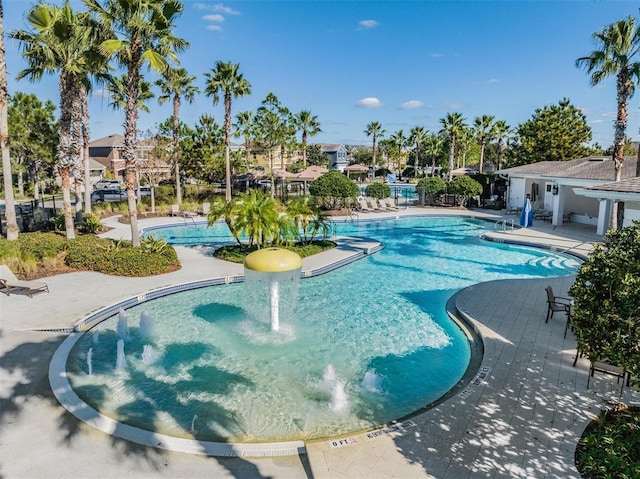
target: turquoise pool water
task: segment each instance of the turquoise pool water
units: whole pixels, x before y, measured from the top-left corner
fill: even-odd
[[[460,218],[417,218],[336,224],[337,234],[374,238],[386,244],[383,251],[319,277],[299,281],[298,302],[291,315],[281,321],[281,332],[271,332],[267,321],[251,316],[245,284],[235,284],[191,290],[151,301],[127,310],[129,330],[124,346],[127,366],[116,370],[117,315],[97,326],[77,343],[68,361],[69,379],[78,394],[96,409],[123,422],[174,436],[240,442],[322,438],[367,428],[410,414],[444,395],[460,380],[471,360],[467,337],[445,314],[445,302],[456,290],[478,282],[495,279],[554,276],[574,273],[579,265],[574,259],[538,250],[482,241],[479,236],[490,223]],[[177,244],[205,242],[214,235],[219,243],[228,241],[222,224],[210,230],[203,227],[183,226],[154,230]],[[154,320],[153,334],[143,336],[139,322],[143,310]]]

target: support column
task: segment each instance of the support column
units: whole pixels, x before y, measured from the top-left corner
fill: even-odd
[[[611,201],[604,199],[599,199],[599,208],[597,226],[597,234],[604,235],[606,232],[610,223],[611,205]]]
[[[566,194],[566,186],[562,185],[558,185],[558,194],[553,196],[553,207],[552,224],[554,227],[563,224],[563,219],[564,209]]]

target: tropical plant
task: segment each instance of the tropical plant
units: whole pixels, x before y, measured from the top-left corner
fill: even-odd
[[[313,115],[310,111],[304,110],[294,116],[294,119],[296,127],[302,134],[301,138],[303,154],[303,168],[307,168],[307,141],[309,136],[314,136],[322,131],[321,126],[317,119],[317,116]]]
[[[233,136],[242,136],[244,139],[245,153],[247,166],[250,162],[251,141],[254,125],[253,126],[254,119],[254,112],[248,111],[237,113],[236,118],[236,122],[233,126],[234,129]]]
[[[8,123],[7,119],[8,115],[8,103],[9,97],[7,85],[5,49],[4,40],[3,7],[0,0],[0,142],[2,157],[2,165],[3,181],[5,201],[5,216],[7,232],[6,234],[9,241],[15,241],[18,237],[19,231],[15,209],[9,142]]]
[[[137,218],[136,200],[134,192],[136,181],[136,157],[138,104],[140,93],[139,85],[142,68],[145,64],[157,72],[163,72],[169,67],[169,61],[178,62],[177,53],[185,49],[188,45],[186,41],[173,35],[174,21],[182,13],[183,5],[179,0],[106,0],[102,3],[98,0],[82,0],[96,14],[101,24],[111,34],[111,38],[100,43],[100,48],[107,58],[116,58],[119,64],[126,68],[127,78],[126,87],[125,128],[123,156],[125,163],[125,174],[131,230],[132,243],[135,248],[140,245]]]
[[[330,231],[330,227],[327,215],[314,202],[311,196],[296,197],[287,204],[287,215],[293,222],[296,228],[298,240],[305,244],[309,244],[315,239],[318,234],[322,234],[324,236],[328,235]]]
[[[444,142],[442,138],[438,135],[433,133],[428,135],[425,141],[425,152],[431,159],[431,176],[434,177],[436,169],[436,164],[439,157],[443,154],[443,150]]]
[[[126,88],[127,78],[125,74],[119,77],[111,77],[108,81],[105,89],[109,92],[111,99],[109,106],[114,110],[124,109],[127,103],[126,98]],[[151,88],[151,84],[140,77],[138,86],[139,90],[139,94],[137,104],[137,109],[148,113],[150,111],[147,102],[155,96]]]
[[[495,117],[491,115],[483,115],[480,117],[476,117],[474,120],[473,130],[477,139],[480,144],[480,158],[478,170],[481,174],[483,172],[485,147],[494,137],[496,133],[496,126]]]
[[[449,155],[448,178],[451,182],[454,166],[455,150],[456,142],[456,138],[462,134],[462,132],[466,127],[465,120],[460,113],[455,112],[453,113],[448,113],[446,117],[439,120],[442,126],[442,132],[448,135],[449,141]]]
[[[160,87],[161,93],[158,99],[159,105],[171,100],[173,108],[172,115],[172,161],[174,173],[176,180],[176,200],[178,204],[182,204],[182,189],[180,175],[180,167],[179,163],[180,155],[179,141],[180,123],[179,116],[182,97],[190,104],[194,103],[195,95],[200,91],[193,83],[197,77],[188,74],[184,68],[169,68],[163,72],[163,78],[156,81],[156,85]]]
[[[617,112],[615,124],[614,145],[614,153],[615,181],[620,181],[624,158],[623,150],[628,117],[627,106],[629,100],[635,92],[635,85],[640,79],[640,28],[636,26],[636,19],[630,15],[625,19],[605,26],[603,30],[592,35],[597,47],[590,55],[576,59],[576,67],[583,67],[591,75],[590,80],[591,86],[596,86],[610,76],[616,76],[617,102]],[[611,225],[612,229],[617,229],[617,202],[614,207],[611,217]]]
[[[497,139],[497,144],[498,170],[500,170],[502,166],[502,161],[504,156],[505,142],[511,138],[513,132],[510,126],[503,120],[497,120],[494,126],[494,138]]]
[[[640,350],[638,346],[640,331],[640,222],[634,221],[631,225],[618,230],[608,230],[603,244],[597,244],[579,269],[576,279],[569,291],[575,302],[571,316],[571,322],[574,328],[579,348],[590,360],[597,361],[605,359],[636,376],[640,376]]]
[[[212,97],[214,105],[217,105],[222,93],[224,103],[225,117],[224,127],[225,135],[225,197],[227,202],[231,201],[231,176],[230,153],[230,144],[232,120],[231,107],[232,99],[251,94],[251,85],[243,76],[239,71],[239,64],[228,62],[217,61],[214,69],[209,73],[205,73],[207,80],[207,85],[205,89],[205,94]]]
[[[74,13],[66,0],[62,7],[40,3],[36,5],[27,13],[27,20],[31,30],[20,30],[12,33],[11,37],[20,41],[24,56],[29,66],[17,75],[18,79],[27,78],[32,81],[40,80],[44,74],[59,73],[60,106],[59,139],[57,154],[57,166],[62,182],[63,202],[67,239],[75,238],[70,196],[71,178],[80,176],[81,166],[83,94],[86,94],[88,78],[94,64],[93,59],[97,57],[95,45],[97,28],[88,13]]]
[[[419,126],[414,126],[410,131],[410,135],[408,140],[410,144],[414,145],[415,150],[414,167],[414,175],[417,179],[418,173],[418,168],[420,156],[421,147],[425,142],[427,138],[428,133],[423,127]]]
[[[376,121],[368,123],[364,132],[368,136],[372,136],[372,153],[373,151],[372,162],[373,166],[375,167],[376,163],[377,141],[384,136],[385,131],[382,127],[381,123]]]

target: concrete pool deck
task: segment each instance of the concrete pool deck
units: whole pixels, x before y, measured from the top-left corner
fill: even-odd
[[[576,442],[593,415],[618,397],[619,387],[615,380],[597,374],[590,389],[586,389],[588,364],[582,359],[575,368],[571,366],[575,352],[575,341],[570,333],[564,339],[564,318],[558,316],[545,325],[546,305],[543,287],[551,283],[558,294],[566,293],[573,277],[483,283],[463,290],[455,298],[458,309],[467,314],[483,333],[485,352],[480,371],[463,390],[435,408],[413,417],[405,429],[383,430],[373,435],[357,434],[338,448],[329,440],[306,443],[307,455],[258,458],[239,457],[233,458],[197,456],[144,447],[104,434],[77,420],[57,403],[49,386],[47,372],[50,359],[66,335],[50,331],[69,328],[92,311],[149,290],[178,283],[241,273],[241,267],[207,257],[195,248],[178,247],[182,269],[169,274],[145,278],[120,278],[82,271],[46,278],[51,294],[0,296],[1,354],[0,373],[0,415],[3,421],[0,436],[0,475],[5,478],[76,477],[129,477],[304,478],[380,478],[579,477],[572,463]],[[537,222],[532,229],[490,233],[492,239],[523,242],[561,249],[576,247],[587,251],[591,242],[601,239],[582,225],[564,225],[554,230],[549,224]],[[488,216],[497,222],[501,217],[461,210],[412,208],[392,214],[467,215]],[[317,268],[349,252],[332,250],[309,261],[303,268]],[[111,220],[112,229],[105,236],[128,239],[129,227]],[[176,222],[175,217],[140,221],[140,226]],[[360,214],[361,219],[386,216],[382,213]],[[625,387],[623,398],[629,400],[630,391]]]

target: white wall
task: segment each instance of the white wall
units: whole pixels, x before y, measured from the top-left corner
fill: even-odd
[[[522,207],[525,197],[526,199],[525,187],[526,183],[524,178],[511,178],[509,186],[509,194],[507,207],[513,208],[514,207]]]
[[[625,202],[624,213],[624,217],[623,226],[630,226],[633,220],[640,221],[640,202]]]

